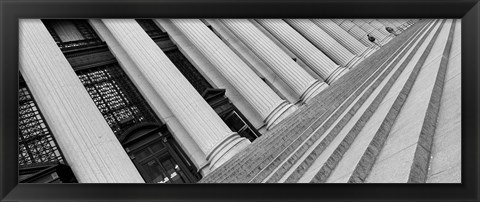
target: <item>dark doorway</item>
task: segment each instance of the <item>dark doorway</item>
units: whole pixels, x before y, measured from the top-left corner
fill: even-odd
[[[175,140],[168,131],[166,125],[161,126],[146,123],[144,124],[140,124],[131,128],[120,137],[120,141],[142,176],[147,183],[194,183],[201,179],[201,175],[197,171],[195,167],[182,151]]]

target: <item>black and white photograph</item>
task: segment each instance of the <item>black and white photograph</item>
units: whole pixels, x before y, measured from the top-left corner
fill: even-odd
[[[241,18],[24,18],[18,20],[18,183],[174,183],[178,184],[207,183],[462,183],[462,115],[461,45],[462,18],[257,18],[253,19]]]

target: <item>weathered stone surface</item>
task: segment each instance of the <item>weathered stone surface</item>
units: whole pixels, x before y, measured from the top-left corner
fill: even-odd
[[[434,135],[428,174],[426,182],[433,183],[457,183],[461,182],[461,81],[460,77],[461,65],[460,57],[461,29],[461,21],[457,19],[453,37],[452,46],[448,58],[447,68],[445,74],[443,91],[442,92],[437,121]]]
[[[366,180],[369,182],[392,182],[396,181],[401,182],[408,179],[412,164],[414,164],[415,159],[423,159],[414,157],[415,148],[418,149],[418,139],[420,135],[420,131],[427,109],[431,92],[439,65],[440,61],[436,63],[426,63],[433,57],[443,52],[437,49],[442,49],[445,45],[444,37],[448,36],[449,23],[443,22],[437,30],[413,70],[401,92],[408,94],[408,98],[397,97],[395,105],[399,104],[398,112],[395,119],[395,123],[390,126],[391,130],[385,143],[384,147],[377,158],[378,163],[373,166],[371,173]],[[393,161],[398,161],[403,158],[403,167],[392,167]],[[420,168],[425,166],[415,164],[415,168]],[[420,169],[414,173],[422,173]],[[393,178],[391,173],[396,173]],[[421,180],[421,177],[414,180]]]
[[[348,96],[354,93],[356,88],[348,88],[353,84],[358,86],[366,80],[366,76],[372,74],[375,68],[370,66],[370,68],[355,69],[338,80],[340,81],[315,97],[311,103],[300,108],[297,113],[281,122],[268,133],[263,136],[211,174],[205,177],[201,182],[261,182],[265,180],[273,183],[285,173],[301,176],[308,169],[308,165],[316,160],[315,156],[303,155],[303,153],[309,153],[315,145],[328,148],[329,142],[336,141],[334,135],[322,134],[329,131],[333,134],[338,133],[343,129],[340,125],[349,124],[348,119],[354,117],[357,113],[348,113],[347,108],[342,105],[343,101],[348,101]],[[351,144],[357,141],[354,135],[347,136],[337,143],[339,147],[325,163],[313,181],[318,182],[325,182],[338,164],[343,159]],[[364,182],[368,172],[368,165],[373,163],[387,137],[384,135],[372,140],[372,146],[367,148],[365,154],[368,158],[360,163],[357,170],[361,174],[352,177],[350,182]],[[403,90],[393,98],[398,98],[394,106],[388,110],[395,115],[401,113],[402,108],[397,105],[408,100],[407,95],[411,94],[410,90]],[[408,165],[408,159],[413,160],[414,144],[397,153],[403,157],[396,162],[396,166],[403,166]],[[388,114],[384,120],[387,125],[395,124],[395,116]],[[405,172],[397,172],[390,175],[389,180],[393,181],[401,176],[405,176]],[[417,80],[404,78],[399,72],[393,75],[399,77],[405,82],[412,84]],[[381,60],[376,53],[366,60],[372,61]],[[380,127],[381,133],[387,134],[389,131],[388,127]],[[363,126],[369,122],[365,119],[361,119],[357,122]],[[383,85],[381,81],[376,80],[372,83],[377,86]],[[311,151],[316,156],[321,155],[322,151]],[[352,130],[356,133],[361,132],[361,126]],[[361,110],[361,106],[354,106],[350,109]],[[426,142],[435,141],[425,137],[422,141]],[[342,112],[335,112],[335,108],[344,108]],[[370,114],[374,114],[376,110],[366,110]],[[381,105],[384,103],[376,100],[375,105]],[[348,179],[344,174],[337,179]],[[419,72],[413,72],[413,76],[420,76]],[[366,92],[373,93],[369,88]],[[317,142],[322,137],[324,141]],[[426,161],[426,157],[419,160]],[[417,168],[423,168],[419,164]],[[289,168],[297,169],[289,171]],[[417,172],[422,173],[424,169]],[[393,99],[387,96],[386,99]],[[405,34],[411,30],[406,30]],[[337,118],[328,118],[332,116]],[[318,131],[314,132],[317,127]],[[423,157],[426,155],[418,155]]]

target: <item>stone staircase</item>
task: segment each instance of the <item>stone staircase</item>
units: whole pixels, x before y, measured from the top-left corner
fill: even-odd
[[[459,38],[459,23],[449,20],[420,20],[404,31],[360,63],[328,88],[315,97],[310,104],[302,106],[295,114],[287,118],[221,166],[203,178],[200,183],[217,183],[232,182],[240,183],[313,182],[317,183],[328,182],[426,182],[428,178],[428,171],[432,150],[435,146],[436,125],[439,114],[446,73],[448,69],[460,68],[459,59],[450,59],[451,50],[460,49],[458,44],[452,46],[454,39]],[[442,171],[442,163],[438,164],[438,172]],[[456,118],[446,117],[447,121]],[[459,53],[453,55],[459,58]]]

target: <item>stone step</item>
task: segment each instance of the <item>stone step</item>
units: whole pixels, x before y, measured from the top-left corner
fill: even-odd
[[[315,120],[307,119],[310,117],[320,116],[325,109],[322,103],[315,108],[308,108],[309,106],[300,109],[298,113],[288,118],[287,123],[278,123],[283,128],[275,128],[252,143],[252,146],[241,152],[241,154],[231,159],[236,163],[226,163],[227,165],[221,168],[229,171],[235,177],[246,177],[236,171],[240,169],[236,165],[241,164],[239,165],[249,164],[242,170],[250,170],[254,166],[258,166],[258,164],[248,162],[253,161],[259,163],[263,161],[268,161],[268,155],[274,154],[277,148],[291,141],[287,141],[288,139],[293,138],[300,134],[297,134],[309,129],[307,124],[314,124]],[[325,98],[327,102],[329,101],[334,102],[336,96],[335,96]],[[224,172],[217,169],[213,172]],[[233,176],[226,176],[229,180]]]
[[[357,87],[370,75],[375,71],[376,66],[367,64],[364,68],[353,69],[328,88],[315,97],[310,104],[300,108],[297,113],[287,118],[271,130],[255,141],[249,146],[224,164],[202,179],[201,182],[248,182],[271,162],[291,143],[300,137],[306,139],[305,135],[308,135],[324,121],[327,115],[321,116],[325,113],[332,113],[348,96],[352,94]],[[381,53],[376,52],[358,66],[370,60],[379,61],[384,60],[385,56],[393,54],[393,50],[388,50],[387,52]]]
[[[412,88],[417,80],[417,79],[422,68],[430,58],[430,53],[435,54],[437,48],[436,44],[442,43],[442,40],[438,40],[439,34],[444,31],[445,26],[444,25],[445,21],[443,21],[436,29],[436,31],[430,34],[431,39],[426,48],[422,53],[419,60],[415,65],[407,80],[403,86],[399,94],[396,98],[392,106],[389,110],[384,120],[381,124],[360,160],[355,169],[350,177],[349,182],[364,182],[369,180],[366,178],[379,176],[372,173],[381,173],[375,171],[375,166],[377,166],[380,161],[376,161],[379,156],[379,154],[389,150],[383,147],[386,140],[388,142],[394,139],[388,138],[390,132],[395,133],[394,125],[398,125],[400,123],[406,123],[403,121],[399,122],[399,114],[403,113],[402,108],[406,102],[414,96],[410,94]],[[389,182],[403,182],[399,179],[394,177],[396,171],[399,167],[395,166],[395,169],[388,169],[388,176],[382,174],[387,182],[392,179],[396,179]],[[409,135],[405,131],[400,134],[407,137]],[[402,161],[390,162],[392,166]],[[423,122],[421,121],[414,121],[412,125],[418,122]],[[405,144],[396,144],[400,146]],[[415,118],[410,116],[410,119]],[[409,137],[410,140],[413,137]],[[422,74],[422,76],[426,74]]]
[[[431,153],[430,165],[426,183],[461,183],[461,127],[461,41],[461,20],[455,21],[455,28],[450,53],[449,52],[447,67],[444,80],[444,87],[441,95],[440,108],[438,115]]]
[[[392,85],[397,79],[400,71],[401,73],[405,65],[399,65],[406,63],[402,60],[408,60],[409,52],[416,52],[417,47],[413,46],[410,43],[405,46],[403,51],[399,54],[398,53],[394,63],[388,65],[388,71],[384,72],[381,78],[376,81],[370,88],[370,94],[365,94],[364,98],[362,99],[368,102],[358,103],[360,105],[361,111],[355,114],[354,119],[342,130],[340,135],[318,156],[311,166],[299,180],[299,182],[309,182],[313,180],[315,182],[325,182],[325,181],[337,164],[343,154],[348,148],[355,138],[355,137],[375,111],[381,101]],[[417,34],[415,41],[422,40]],[[319,173],[323,174],[320,176],[317,174]]]
[[[338,102],[346,99],[346,96],[350,95],[353,92],[344,89],[349,87],[348,85],[344,84],[345,85],[340,85],[338,88],[334,87],[330,88],[331,92],[330,93],[325,95],[320,99],[317,99],[329,104],[329,111],[327,111],[327,115],[331,113],[338,105]],[[305,135],[309,135],[309,133],[311,133],[313,129],[318,127],[318,125],[324,121],[325,117],[326,116],[322,116],[318,115],[319,118],[312,119],[315,121],[308,127],[308,128],[303,125],[298,125],[291,129],[296,132],[298,131],[302,131],[298,129],[303,129],[302,133],[300,134],[304,135],[296,138],[296,140],[303,140],[305,137]],[[293,141],[284,141],[280,140],[278,136],[271,140],[278,142],[282,144],[287,143],[289,143]],[[276,150],[273,151],[278,151],[275,148],[286,148],[286,146],[284,146],[277,144],[269,144],[266,146],[270,145],[274,145],[274,149]],[[320,107],[317,102],[312,109],[308,108],[306,109],[307,111],[312,110],[319,110],[316,108]],[[351,74],[349,80],[354,81],[352,80],[356,80],[352,78],[356,78],[359,77],[358,74]],[[258,159],[254,159],[252,160],[252,156],[248,156],[244,159],[247,159],[251,161],[256,161]],[[276,154],[279,152],[274,152],[273,153],[271,149],[265,149],[265,151],[267,151],[271,154]],[[335,90],[339,88],[343,88],[342,93],[339,94],[337,90]],[[292,136],[291,134],[285,133],[288,137],[296,137],[296,136]],[[257,161],[260,162],[267,162],[271,160],[272,159],[267,159],[267,161]],[[312,117],[306,116],[301,118],[305,118],[309,119]],[[289,146],[292,146],[290,147],[298,146],[298,144],[294,144]],[[261,157],[266,155],[261,154],[257,156]],[[306,120],[304,121],[300,121],[300,123],[307,121],[311,121],[310,120]],[[237,172],[235,176],[240,176]],[[302,114],[301,116],[305,115],[301,113]],[[354,84],[357,85],[356,83],[353,83]],[[351,86],[352,84],[352,83],[350,83]],[[346,78],[348,77],[347,75]],[[322,104],[324,103],[319,103]]]
[[[214,171],[215,173],[220,172],[224,173],[228,171],[232,173],[237,172],[235,177],[241,177],[237,171],[241,168],[238,168],[237,164],[243,165],[248,163],[248,161],[255,161],[259,163],[262,161],[268,160],[268,153],[274,153],[275,149],[285,143],[287,138],[293,138],[299,135],[298,133],[303,132],[301,129],[309,128],[307,124],[313,124],[315,120],[307,119],[309,117],[320,116],[325,110],[324,106],[320,103],[316,108],[309,108],[307,106],[299,110],[299,114],[304,113],[304,116],[300,115],[294,115],[288,118],[285,123],[279,123],[282,127],[273,129],[252,143],[252,146],[248,147],[238,155],[233,158],[223,166]],[[326,101],[334,102],[336,95],[331,97],[325,97]],[[249,170],[253,166],[257,166],[257,164],[250,163],[248,168],[244,168],[244,170]],[[214,181],[225,180],[215,178]],[[296,123],[301,123],[293,126],[291,126]],[[205,183],[210,178],[206,178]],[[223,177],[227,178],[230,176],[225,176]],[[274,149],[270,146],[276,147]]]
[[[456,23],[457,20],[448,20],[447,23],[450,23],[450,28],[448,32],[447,38],[439,37],[439,40],[445,40],[446,42],[442,50],[437,50],[437,53],[432,55],[442,54],[440,56],[436,56],[436,59],[428,66],[422,67],[422,71],[428,71],[429,69],[436,69],[436,75],[434,79],[430,97],[427,104],[427,108],[416,147],[408,181],[410,183],[426,183],[428,171],[433,144],[433,139],[435,134],[442,95],[444,88],[445,78],[449,57],[451,51]],[[436,61],[439,60],[439,65]],[[437,69],[436,65],[440,66]],[[416,82],[419,83],[420,79]],[[422,73],[427,75],[428,73]],[[420,86],[426,86],[419,84]]]
[[[370,160],[373,164],[367,173],[366,177],[359,178],[366,182],[425,182],[433,133],[429,131],[433,128],[434,133],[434,127],[431,122],[436,123],[436,114],[431,107],[437,107],[433,99],[437,99],[438,86],[434,88],[436,80],[437,76],[444,76],[444,73],[439,72],[445,48],[447,44],[449,35],[453,32],[452,20],[445,20],[442,29],[437,31],[435,41],[428,45],[431,51],[426,51],[422,56],[423,62],[416,65],[414,70],[411,76],[402,90],[402,94],[407,97],[402,99],[397,98],[395,105],[398,105],[397,110],[388,112],[393,121],[385,127],[386,131],[377,133],[373,141],[378,145],[383,145],[383,147],[377,147]]]
[[[348,145],[348,150],[342,154],[342,158],[338,163],[325,182],[339,182],[344,183],[348,180],[350,175],[359,161],[366,148],[367,148],[373,136],[380,126],[380,125],[385,118],[388,111],[392,106],[395,97],[397,97],[411,72],[423,52],[427,48],[427,44],[432,39],[428,37],[428,33],[432,33],[432,29],[440,23],[432,24],[424,29],[430,32],[423,32],[418,37],[422,39],[411,45],[411,48],[400,63],[395,67],[398,73],[391,80],[388,88],[381,89],[384,92],[379,92],[380,95],[377,99],[376,104],[368,107],[376,107],[375,112],[369,114],[371,115],[364,125],[364,126],[361,130],[351,131],[351,135],[355,135],[355,141],[351,144]]]
[[[329,116],[325,123],[322,123],[321,128],[317,128],[315,132],[310,135],[308,139],[304,139],[300,147],[296,144],[293,145],[288,149],[283,152],[285,153],[276,158],[277,162],[274,162],[269,165],[270,167],[275,168],[272,174],[267,175],[271,169],[267,169],[255,177],[251,182],[259,182],[264,181],[265,177],[267,177],[269,182],[277,182],[282,175],[289,169],[296,160],[310,148],[312,147],[312,143],[316,141],[323,136],[328,128],[332,125],[336,125],[340,117],[344,116],[347,111],[347,107],[351,105],[354,101],[366,87],[368,85],[364,85],[358,89],[357,89],[355,93],[351,94],[350,98],[343,103],[343,107],[337,108],[335,112]],[[283,160],[281,168],[278,166],[281,158]],[[372,81],[368,81],[367,83],[372,83]],[[371,80],[374,78],[373,75]],[[288,158],[288,162],[286,161]]]

